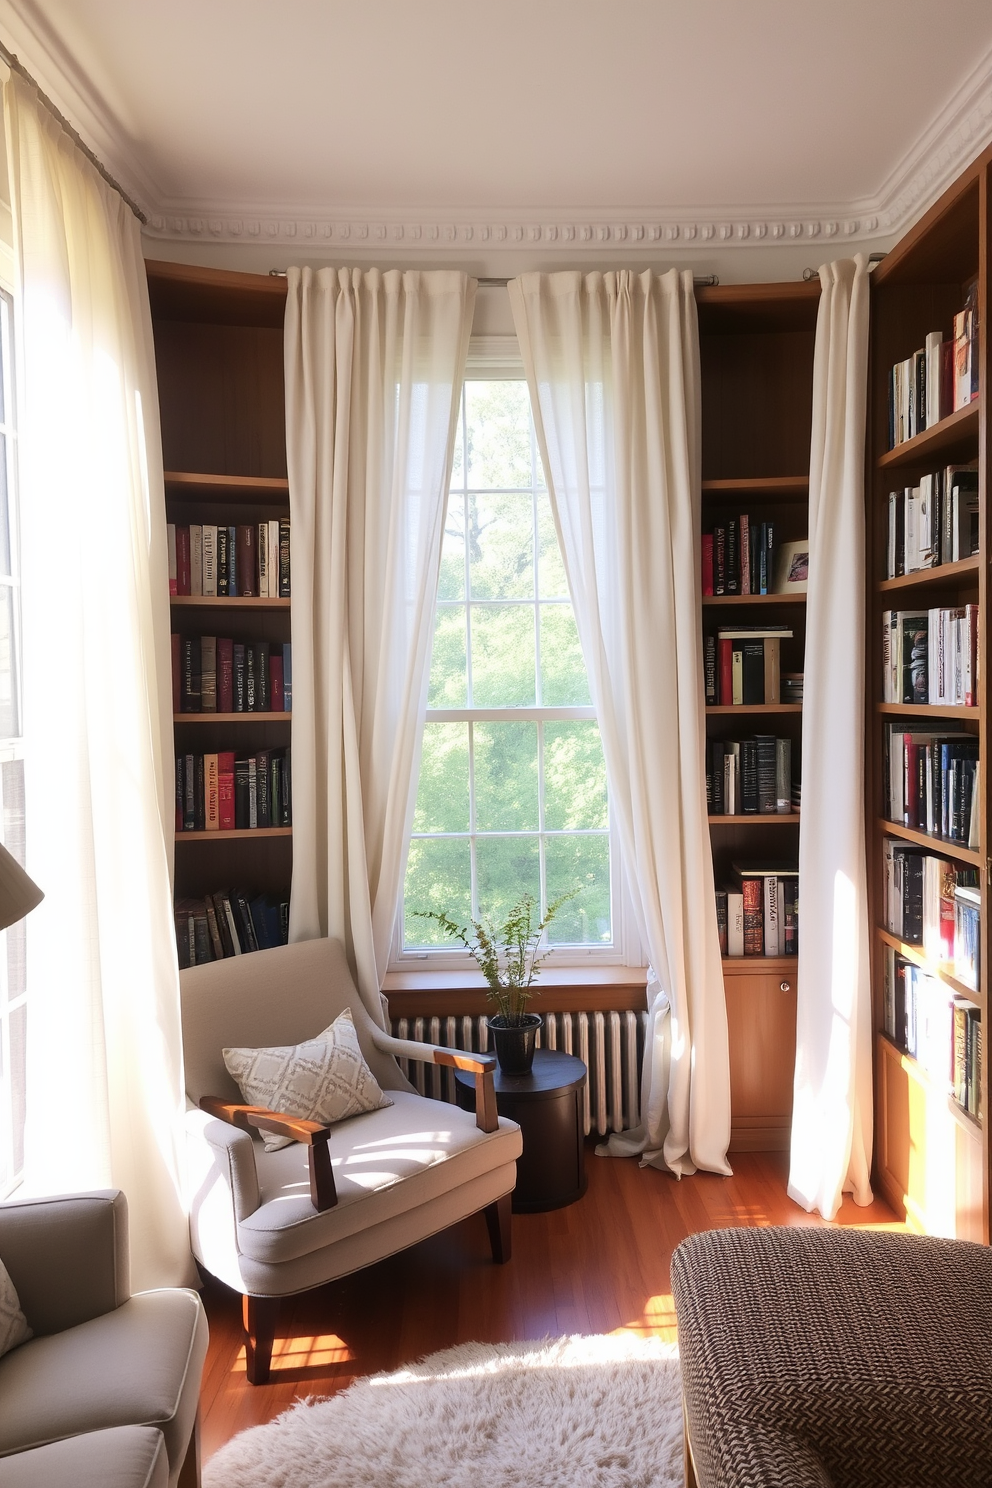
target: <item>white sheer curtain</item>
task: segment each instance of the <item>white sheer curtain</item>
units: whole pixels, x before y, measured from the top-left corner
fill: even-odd
[[[660,277],[648,272],[526,274],[508,286],[576,618],[603,741],[610,797],[639,931],[655,975],[649,979],[650,1028],[645,1054],[641,1128],[611,1140],[608,1150],[683,1174],[702,1168],[727,1174],[730,1113],[727,1028],[705,792],[705,732],[700,604],[700,404],[698,333],[691,274],[672,271]]]
[[[138,222],[39,103],[35,90],[14,76],[4,89],[12,194],[21,277],[20,455],[27,865],[47,898],[26,920],[28,968],[26,1188],[34,1193],[119,1185],[128,1197],[134,1284],[140,1288],[187,1280],[192,1274],[181,1186],[183,1092],[177,968],[171,905],[171,850],[174,816],[168,591],[163,482],[152,332]]]
[[[803,802],[800,835],[801,920],[798,980],[797,1050],[789,1194],[798,1204],[832,1219],[846,1190],[862,1205],[871,1202],[872,1102],[870,985],[864,813],[864,533],[864,478],[869,302],[867,262],[860,256],[823,266],[815,346],[809,506],[810,567],[808,588],[802,747]]]
[[[404,868],[426,694],[443,527],[459,396],[472,320],[476,282],[455,271],[415,272],[321,268],[289,270],[285,355],[292,551],[294,875],[290,931],[293,941],[329,934],[343,938],[369,1012],[381,1023],[380,987],[386,967]]]

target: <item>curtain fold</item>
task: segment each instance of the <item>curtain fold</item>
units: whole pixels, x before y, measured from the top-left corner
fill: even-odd
[[[35,90],[15,75],[4,89],[12,200],[21,274],[19,443],[27,864],[47,898],[26,920],[28,969],[25,1189],[37,1193],[120,1185],[129,1204],[133,1283],[138,1288],[189,1281],[193,1274],[182,1191],[183,1091],[178,982],[171,893],[174,793],[166,524],[152,328],[138,222],[39,103]]]
[[[343,939],[366,1007],[379,1024],[383,1018],[380,996],[404,872],[425,705],[444,519],[460,389],[471,329],[476,283],[462,273],[296,268],[289,270],[285,349],[288,460],[293,547],[292,626],[294,655],[293,748],[294,867],[289,934],[294,941],[329,934]]]
[[[865,510],[864,480],[869,304],[867,260],[860,256],[823,265],[815,347],[809,503],[809,569],[802,739],[802,812],[800,826],[800,927],[796,1069],[788,1194],[799,1204],[832,1219],[846,1190],[862,1205],[871,1202],[872,1104],[870,979],[864,805]]]
[[[700,609],[700,397],[698,329],[691,274],[673,270],[660,277],[649,272],[526,274],[510,283],[509,291],[576,619],[603,741],[610,800],[640,936],[650,962],[649,1021],[642,1086],[643,1125],[608,1143],[608,1151],[683,1174],[702,1168],[727,1174],[730,1114],[727,1026],[705,793],[705,727]]]

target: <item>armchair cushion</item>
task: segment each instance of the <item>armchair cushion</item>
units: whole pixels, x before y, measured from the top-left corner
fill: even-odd
[[[0,1488],[168,1488],[169,1466],[162,1433],[154,1427],[122,1426],[91,1432],[0,1459]]]
[[[0,1357],[32,1336],[32,1332],[22,1311],[16,1289],[6,1268],[0,1259]]]
[[[225,1048],[222,1055],[246,1102],[263,1106],[281,1114],[328,1125],[390,1104],[363,1057],[350,1008],[346,1009],[316,1037],[296,1045],[261,1048]],[[272,1152],[290,1145],[292,1138],[263,1130],[264,1148]]]

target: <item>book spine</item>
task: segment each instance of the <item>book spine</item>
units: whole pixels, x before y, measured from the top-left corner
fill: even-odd
[[[744,919],[743,894],[729,889],[727,896],[728,906],[728,957],[740,957],[745,954],[744,943]]]
[[[279,597],[279,583],[280,575],[279,566],[280,544],[280,530],[279,521],[275,519],[270,519],[268,526],[269,597],[274,599]]]
[[[719,671],[719,706],[730,706],[733,702],[733,641],[728,638],[719,638],[718,643]]]
[[[201,711],[201,680],[200,641],[198,637],[182,637],[181,649],[182,653],[181,676],[182,693],[181,700],[181,711],[187,713],[197,713]]]
[[[279,519],[278,527],[279,539],[279,564],[278,595],[282,598],[291,598],[290,539],[290,520],[287,516]]]
[[[249,712],[259,711],[257,679],[256,669],[258,654],[254,644],[246,643],[244,649],[244,711]]]
[[[748,595],[752,592],[751,577],[751,551],[750,524],[748,514],[742,514],[739,520],[741,594]]]
[[[203,549],[202,545],[203,531],[202,524],[190,523],[190,595],[194,596],[203,596]]]
[[[229,597],[238,597],[239,591],[237,572],[237,526],[229,525],[227,529],[228,577],[228,588],[227,592]]]
[[[205,797],[205,830],[210,831],[218,831],[220,826],[219,803],[218,756],[215,752],[204,755]]]
[[[758,746],[756,740],[742,740],[740,759],[742,810],[745,815],[757,814],[759,810],[758,755]]]
[[[190,530],[188,525],[176,526],[177,596],[186,596],[190,595]]]
[[[256,711],[265,712],[270,710],[269,671],[270,643],[266,639],[253,643],[256,698]]]
[[[268,522],[264,521],[257,524],[256,542],[257,548],[258,597],[266,598],[270,597],[269,592]]]
[[[232,644],[232,685],[233,711],[239,713],[247,711],[246,702],[246,647],[244,643],[236,642]]]
[[[229,527],[220,524],[217,529],[216,563],[217,567],[217,597],[229,597],[229,546],[228,541]]]
[[[728,906],[727,902],[728,896],[726,890],[717,889],[715,893],[716,907],[716,914],[721,954],[722,958],[728,956]]]
[[[237,530],[236,570],[239,597],[253,597],[257,595],[257,555],[256,546],[257,536],[255,524],[239,524]]]
[[[201,673],[200,694],[201,700],[200,704],[201,712],[217,712],[217,664],[216,659],[217,641],[215,636],[201,636],[200,641],[200,661]]]
[[[287,713],[292,711],[292,644],[288,642],[283,644],[282,652],[283,658],[283,675],[284,709]]]
[[[270,777],[271,751],[263,750],[255,754],[256,825],[261,829],[271,826]]]
[[[217,710],[221,713],[230,713],[234,711],[233,700],[233,642],[231,638],[219,637],[217,641],[216,657],[217,675]]]
[[[743,649],[739,646],[734,646],[732,650],[732,691],[731,700],[733,705],[742,705],[744,700],[743,691]]]
[[[177,633],[172,633],[170,639],[171,661],[172,697],[173,714],[179,714],[182,710],[182,676],[183,672],[182,651],[182,637]]]
[[[791,777],[791,739],[778,737],[775,741],[775,776],[776,814],[791,814],[791,798],[792,794]]]
[[[217,754],[218,790],[218,828],[222,831],[234,830],[236,825],[235,804],[235,757],[233,752],[225,751]]]
[[[778,806],[777,777],[777,741],[774,736],[758,735],[756,739],[757,789],[757,809],[759,814],[777,814]]]
[[[726,566],[725,585],[727,594],[738,594],[740,590],[740,561],[738,535],[738,518],[729,518],[727,525],[726,548]]]
[[[727,535],[726,528],[722,526],[714,527],[713,538],[714,583],[714,595],[719,596],[726,594],[726,543]]]
[[[713,534],[704,532],[701,539],[701,579],[703,596],[712,596],[714,592],[713,545]]]
[[[202,527],[202,592],[204,597],[216,597],[218,592],[217,583],[217,525],[205,523]]]
[[[269,675],[270,711],[275,712],[285,712],[284,701],[283,668],[283,657],[281,651],[269,653]]]
[[[780,955],[779,942],[779,881],[776,876],[769,875],[764,878],[763,887],[763,923],[765,956],[776,956]]]
[[[764,949],[763,933],[764,921],[762,880],[758,878],[745,878],[742,882],[744,949],[744,956],[762,956]]]
[[[167,523],[167,543],[169,590],[170,597],[178,595],[177,539],[176,532],[176,523]]]

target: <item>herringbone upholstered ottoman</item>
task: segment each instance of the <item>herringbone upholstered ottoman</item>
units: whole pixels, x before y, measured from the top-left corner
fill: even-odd
[[[953,1488],[992,1486],[992,1252],[979,1245],[900,1234],[800,1227],[722,1230],[691,1236],[674,1251],[670,1276],[677,1315],[687,1429],[700,1488],[764,1488]]]

